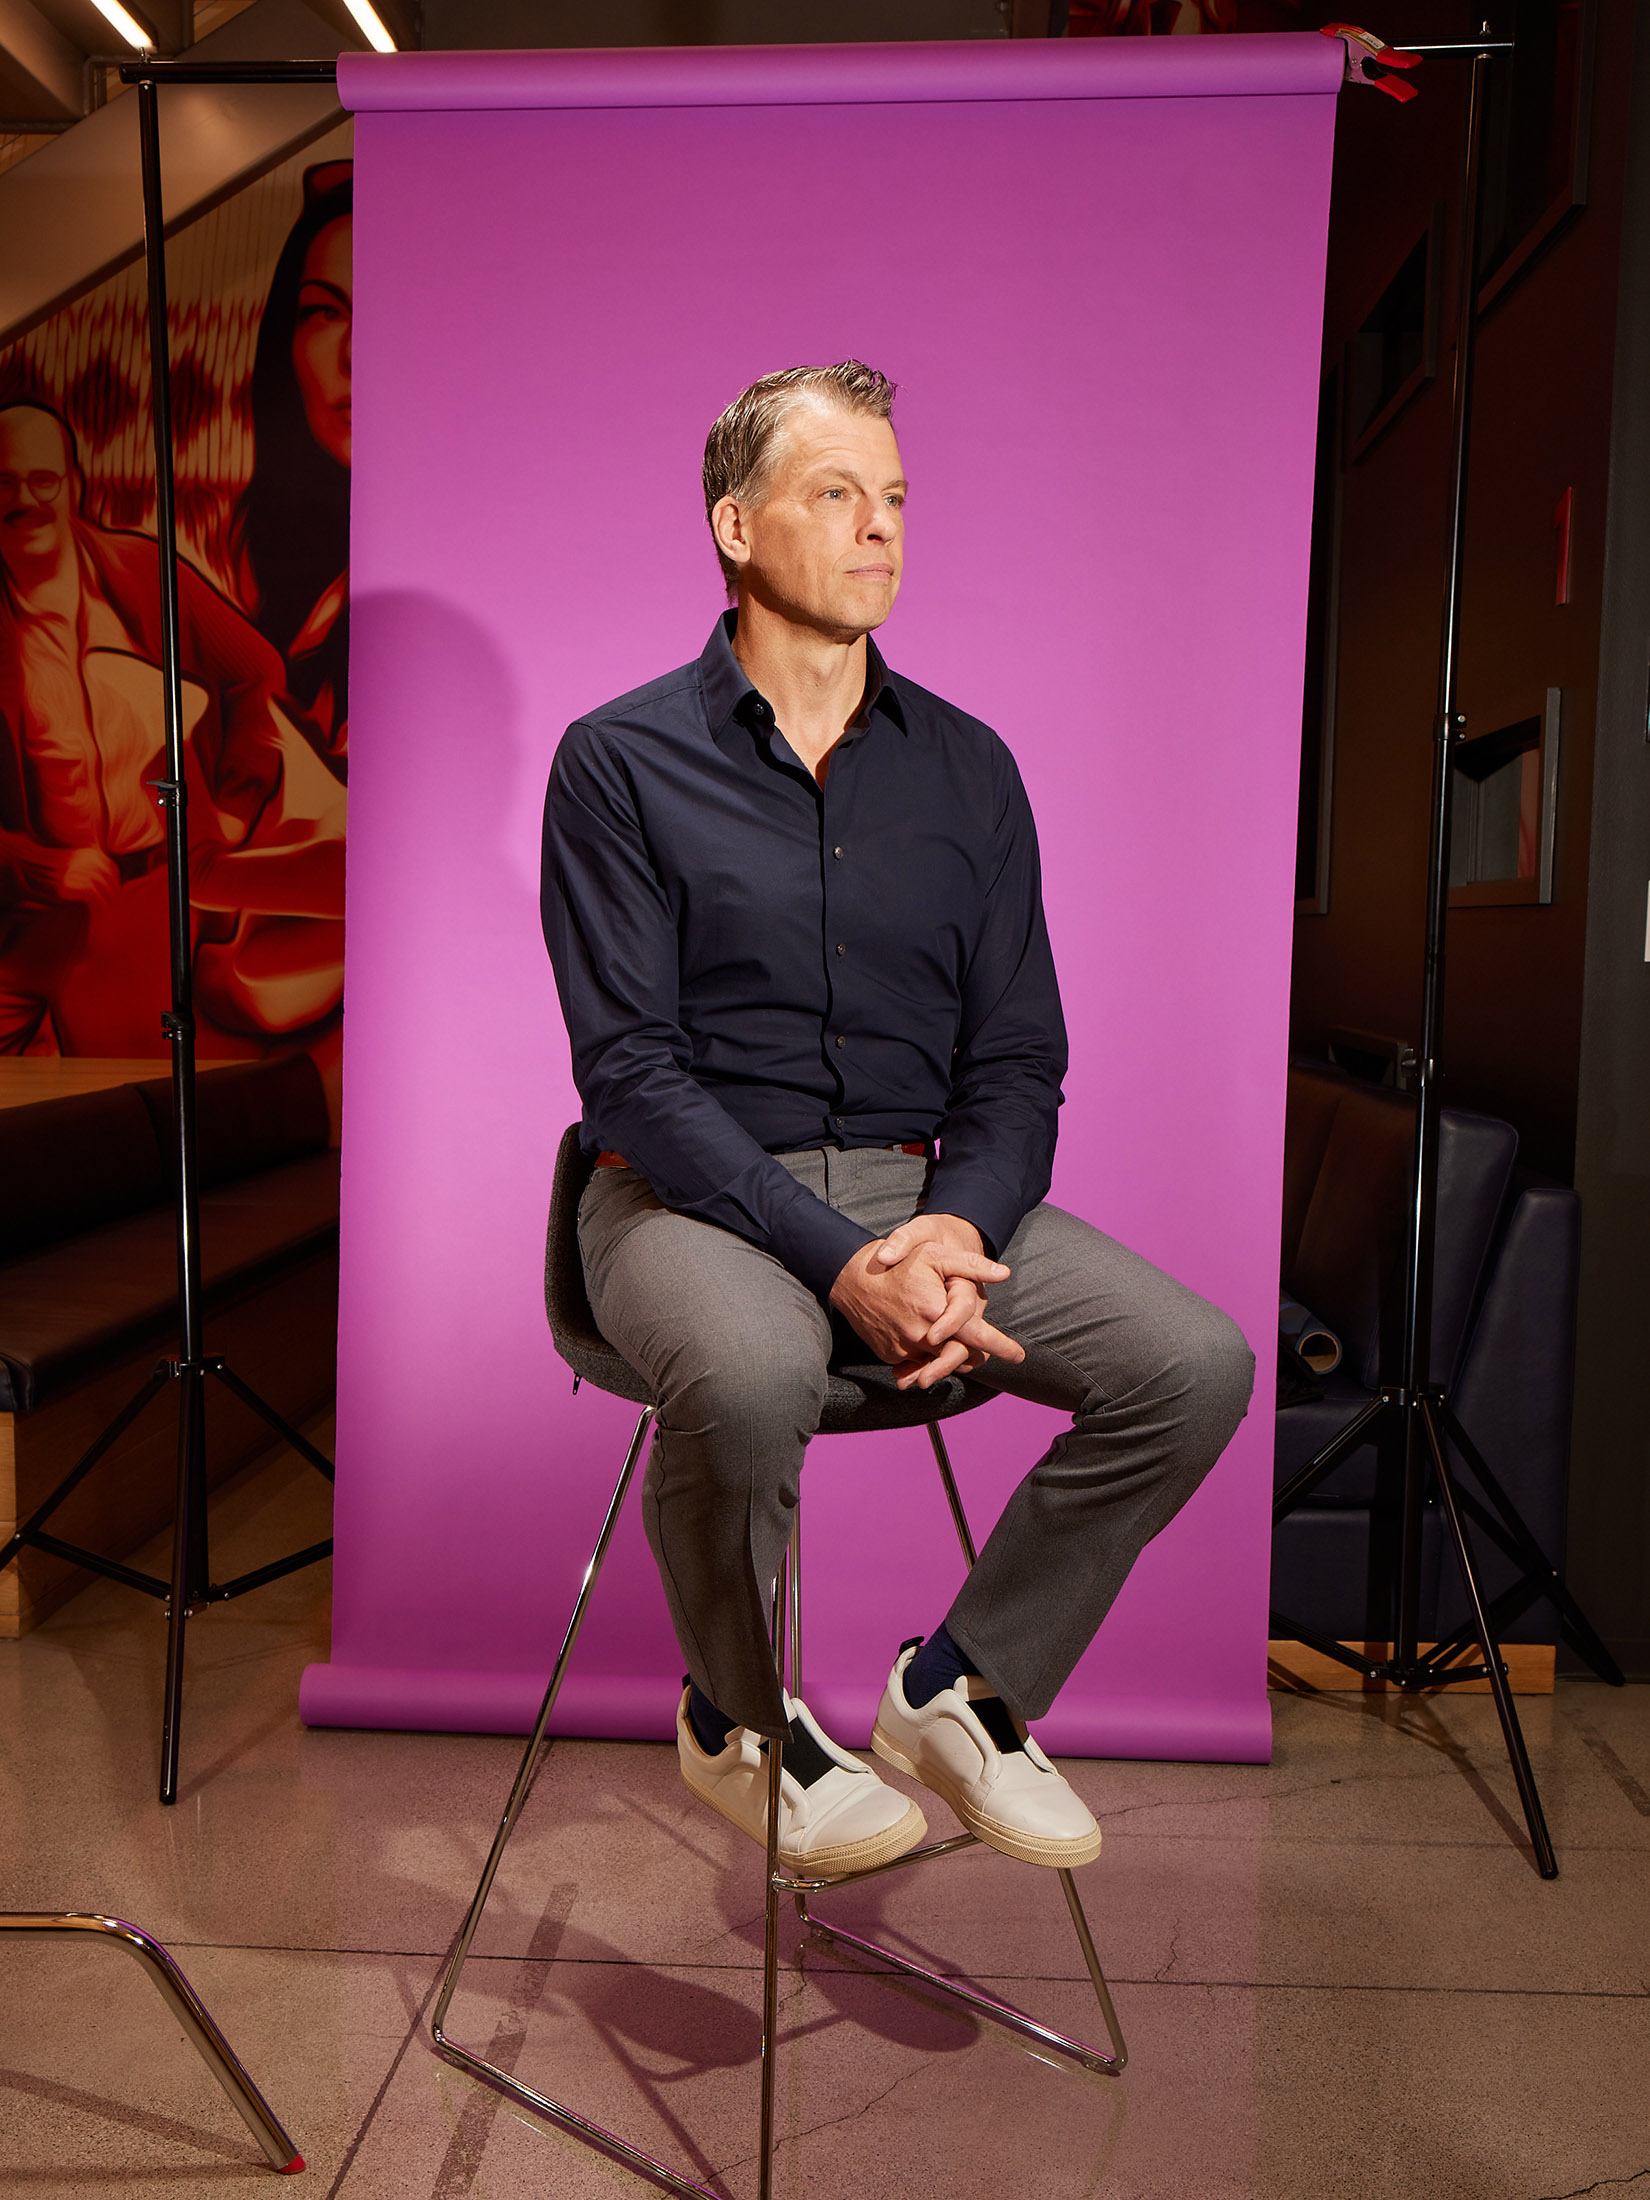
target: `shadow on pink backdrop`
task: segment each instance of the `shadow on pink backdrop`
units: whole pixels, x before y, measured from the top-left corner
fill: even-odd
[[[309,1723],[509,1731],[529,1727],[634,1417],[621,1402],[571,1390],[541,1310],[542,1237],[555,1143],[578,1109],[536,909],[541,791],[560,731],[578,713],[696,654],[723,602],[697,485],[705,428],[740,387],[774,366],[860,355],[899,381],[896,422],[912,483],[906,588],[881,640],[892,663],[997,726],[1016,753],[1036,812],[1073,1053],[1053,1195],[1234,1313],[1259,1354],[1261,1392],[1198,1498],[1151,1547],[1041,1733],[1069,1753],[1258,1760],[1270,1752],[1265,1673],[1275,1302],[1300,703],[1326,216],[1340,45],[1313,36],[1154,42],[349,58],[339,80],[357,119],[352,758],[335,1618],[331,1661],[307,1669],[300,1702]],[[806,1468],[809,1697],[834,1731],[861,1744],[896,1644],[941,1618],[961,1568],[923,1437],[821,1440]],[[668,1736],[681,1668],[635,1508],[623,1521],[557,1715],[561,1732]],[[1054,1430],[1051,1413],[1003,1400],[954,1426],[957,1472],[981,1533]]]

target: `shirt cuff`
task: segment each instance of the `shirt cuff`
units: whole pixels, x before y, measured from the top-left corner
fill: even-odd
[[[1026,1212],[1018,1198],[989,1173],[959,1161],[948,1171],[943,1158],[935,1168],[924,1203],[924,1212],[954,1215],[972,1224],[980,1233],[988,1256],[999,1260]]]
[[[862,1247],[875,1241],[876,1234],[822,1201],[812,1199],[793,1216],[787,1216],[772,1238],[772,1250],[782,1263],[824,1302],[828,1303],[831,1289],[844,1266]]]

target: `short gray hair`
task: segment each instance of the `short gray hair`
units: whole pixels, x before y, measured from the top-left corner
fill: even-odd
[[[796,404],[814,396],[839,410],[890,420],[897,386],[877,370],[851,358],[826,367],[798,366],[763,376],[747,388],[716,420],[707,439],[702,467],[707,521],[725,496],[756,505],[765,497],[775,468],[779,435]],[[717,555],[731,597],[737,581],[737,570],[717,544]]]

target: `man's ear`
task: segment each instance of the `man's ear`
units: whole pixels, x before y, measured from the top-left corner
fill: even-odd
[[[714,537],[724,556],[736,567],[742,568],[750,562],[751,547],[743,526],[743,516],[738,502],[732,496],[725,496],[712,508],[711,525]]]

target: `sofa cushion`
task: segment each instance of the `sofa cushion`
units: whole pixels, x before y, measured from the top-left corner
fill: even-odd
[[[322,1077],[307,1054],[297,1053],[274,1060],[228,1064],[200,1071],[196,1091],[197,1150],[203,1190],[328,1147],[331,1135]],[[171,1080],[168,1076],[133,1086],[152,1123],[164,1173],[160,1198],[169,1198],[176,1182],[176,1133]]]
[[[1580,1198],[1573,1190],[1547,1182],[1523,1185],[1511,1206],[1466,1359],[1450,1402],[1456,1418],[1555,1565],[1563,1563],[1580,1246]],[[1497,1590],[1512,1571],[1485,1551],[1486,1578]]]
[[[177,1348],[176,1229],[173,1208],[164,1205],[35,1251],[0,1265],[0,1410],[28,1411],[102,1361],[152,1344],[158,1354]],[[323,1253],[337,1243],[338,1155],[328,1151],[294,1160],[202,1195],[201,1206],[202,1275],[207,1312],[233,1301],[282,1268]]]
[[[65,1237],[155,1206],[166,1197],[165,1180],[149,1117],[133,1086],[116,1088],[0,1109],[0,1261],[9,1260]]]
[[[1305,1221],[1341,1098],[1351,1082],[1347,1073],[1328,1063],[1292,1062],[1287,1076],[1282,1215],[1282,1274],[1286,1279],[1293,1270]]]
[[[1341,1092],[1301,1231],[1293,1265],[1284,1271],[1284,1286],[1315,1313],[1342,1342],[1346,1373],[1369,1390],[1379,1382],[1383,1316],[1402,1254],[1406,1192],[1414,1134],[1413,1107],[1401,1097],[1374,1087],[1350,1084]]]
[[[1368,1389],[1399,1377],[1403,1273],[1415,1129],[1415,1103],[1410,1096],[1349,1081],[1341,1092],[1292,1263],[1284,1265],[1282,1282],[1342,1340],[1346,1371]],[[1441,1112],[1438,1146],[1437,1225],[1430,1377],[1447,1384],[1456,1371],[1516,1159],[1518,1137],[1509,1124],[1487,1116],[1447,1108]]]

